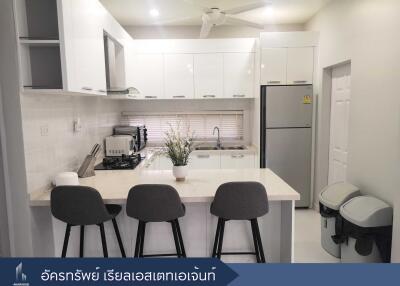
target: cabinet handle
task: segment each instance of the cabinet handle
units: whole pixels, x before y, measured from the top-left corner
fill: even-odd
[[[280,81],[269,81],[266,83],[273,84],[278,84],[282,82]]]
[[[154,99],[158,97],[156,96],[145,96],[145,98],[152,99]]]
[[[309,81],[305,80],[297,80],[292,82],[296,83],[306,83]]]
[[[233,97],[236,98],[244,98],[245,96],[245,94],[234,94]]]
[[[98,92],[102,93],[106,93],[108,91],[101,89],[99,89]]]
[[[244,156],[244,154],[232,154],[231,157],[234,158],[243,158]]]
[[[210,158],[210,155],[208,154],[199,154],[201,155],[197,155],[197,158],[203,159],[208,158]]]
[[[214,98],[217,96],[213,95],[209,94],[211,95],[203,95],[203,98]]]
[[[176,95],[178,96],[173,96],[173,98],[184,98],[187,96],[183,95]]]
[[[87,91],[92,91],[94,90],[90,87],[83,87],[80,89]]]

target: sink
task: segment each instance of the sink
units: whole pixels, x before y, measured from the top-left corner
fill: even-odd
[[[196,149],[194,150],[217,150],[219,149],[215,146],[199,146],[194,148]]]
[[[241,145],[239,146],[224,146],[220,149],[225,150],[245,150],[246,148],[246,146]]]

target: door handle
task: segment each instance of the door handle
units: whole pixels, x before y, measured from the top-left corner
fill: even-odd
[[[89,87],[83,87],[80,89],[87,91],[93,91],[93,88]]]
[[[273,84],[278,84],[282,82],[280,81],[269,81],[266,83]]]
[[[184,98],[187,96],[183,95],[175,95],[177,96],[173,96],[173,98]]]
[[[244,156],[244,154],[232,154],[231,157],[234,158],[243,158]]]
[[[98,92],[102,93],[106,93],[106,90],[100,89],[96,91],[98,91]]]
[[[203,95],[203,98],[214,98],[217,96],[213,95],[209,94],[211,95]]]
[[[233,97],[236,98],[244,98],[245,96],[245,94],[234,94]]]
[[[297,81],[293,81],[293,83],[306,83],[309,81],[305,80],[295,80]]]
[[[210,155],[208,154],[200,154],[196,156],[198,157],[197,158],[201,159],[210,158]]]
[[[145,98],[152,99],[154,99],[158,97],[156,96],[145,96]]]

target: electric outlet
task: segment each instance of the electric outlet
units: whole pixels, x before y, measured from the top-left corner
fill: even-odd
[[[48,136],[49,130],[49,129],[48,125],[42,125],[40,128],[41,136]]]

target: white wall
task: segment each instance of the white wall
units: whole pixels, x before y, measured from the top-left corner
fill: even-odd
[[[318,103],[318,127],[316,193],[327,183],[327,174],[329,131],[329,115],[330,109],[329,94],[323,92],[322,80],[323,76],[322,69],[351,59],[352,71],[352,98],[350,116],[348,175],[349,181],[361,187],[364,193],[374,195],[392,204],[399,200],[400,142],[399,129],[400,117],[400,99],[399,92],[400,70],[400,39],[399,35],[400,19],[399,15],[400,7],[400,0],[337,0],[332,2],[325,7],[306,25],[306,29],[320,31],[318,78],[318,88],[320,96]],[[400,228],[399,209],[395,208],[393,261],[400,261]]]
[[[135,39],[192,39],[199,38],[200,30],[200,26],[129,26],[125,26],[126,31]],[[208,38],[244,38],[249,37],[258,38],[261,31],[262,32],[266,32],[303,31],[305,27],[301,24],[287,24],[285,25],[267,25],[264,30],[261,30],[249,27],[242,27],[226,25],[213,28]]]

